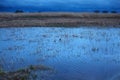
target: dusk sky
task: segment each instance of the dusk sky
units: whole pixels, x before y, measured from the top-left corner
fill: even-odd
[[[86,4],[88,4],[86,5],[91,4],[99,5],[103,6],[101,5],[112,6],[110,5],[114,6],[118,5],[119,7],[120,3],[120,0],[0,0],[0,5],[11,6],[40,6],[48,4],[49,5],[50,4],[54,4],[52,3],[57,4],[69,4],[67,5],[73,4],[77,4],[75,5],[80,4],[78,5],[83,4],[81,5]]]
[[[112,9],[118,9],[116,10],[120,9],[120,0],[0,0],[0,6],[9,7],[22,7],[20,6],[24,7],[22,6],[27,7],[40,7],[41,9],[46,8],[50,8],[52,9],[57,8],[62,9],[64,8],[69,9],[67,8],[71,9],[69,8],[74,9],[81,9],[79,8],[83,9],[90,8],[90,9],[97,8],[101,8],[99,9],[103,8]]]

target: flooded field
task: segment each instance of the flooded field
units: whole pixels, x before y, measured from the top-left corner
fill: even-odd
[[[0,28],[0,80],[6,80],[6,76],[8,77],[7,80],[9,79],[13,80],[12,77],[18,73],[22,75],[25,71],[26,72],[32,73],[28,76],[30,77],[19,79],[22,80],[27,80],[25,79],[32,80],[120,80],[120,28],[89,28],[85,27],[75,28],[67,28],[61,27],[63,28],[51,27],[33,27],[29,28]],[[15,76],[14,79],[18,79],[18,75],[17,78]],[[14,75],[9,75],[12,73]],[[19,71],[22,69],[22,72]],[[35,74],[34,76],[31,74]]]

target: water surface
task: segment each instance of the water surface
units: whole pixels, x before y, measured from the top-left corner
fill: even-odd
[[[120,80],[120,29],[118,28],[89,28],[85,27],[75,28],[64,28],[51,27],[53,28],[47,27],[33,27],[29,28],[0,28],[0,66],[3,70],[8,71],[14,71],[19,69],[24,68],[30,65],[37,65],[41,64],[50,67],[54,69],[54,73],[47,73],[43,72],[38,75],[41,76],[37,79],[40,80]]]

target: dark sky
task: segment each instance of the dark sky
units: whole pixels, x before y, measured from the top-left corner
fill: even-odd
[[[115,9],[120,10],[120,0],[0,0],[0,6],[9,7],[22,7],[20,6],[25,7],[33,7],[48,8],[52,8],[52,9],[56,7],[57,8],[61,8],[61,9],[65,8],[69,9],[67,8],[71,9],[69,8],[73,9],[76,8],[74,9],[84,8],[82,9],[91,8],[89,9],[96,8],[104,8]]]
[[[0,0],[0,5],[11,6],[37,6],[52,5],[59,4],[74,5],[84,5],[82,4],[87,5],[91,5],[106,6],[115,6],[119,7],[120,3],[120,0]]]

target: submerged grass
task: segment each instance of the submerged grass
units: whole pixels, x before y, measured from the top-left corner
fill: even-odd
[[[5,73],[1,68],[0,71],[0,75],[4,75]]]
[[[8,72],[6,72],[1,69],[0,70],[0,80],[36,80],[37,77],[37,73],[36,75],[35,72],[40,70],[41,71],[46,71],[53,70],[51,68],[43,65],[39,65],[35,66],[34,65],[30,65],[29,67],[24,69],[20,69],[16,71]]]

